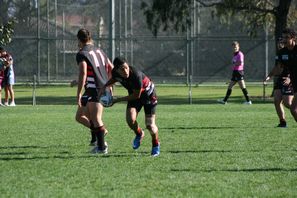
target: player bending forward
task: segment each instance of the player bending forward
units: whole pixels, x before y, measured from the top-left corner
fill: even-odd
[[[147,77],[144,73],[137,69],[128,65],[127,61],[123,58],[116,57],[113,62],[114,67],[112,71],[112,78],[106,83],[105,87],[109,86],[117,82],[121,83],[122,86],[127,89],[128,95],[124,97],[117,98],[113,100],[113,104],[122,101],[127,101],[126,118],[127,123],[129,127],[133,130],[136,135],[133,141],[132,145],[135,150],[139,148],[142,141],[144,137],[144,132],[139,126],[137,120],[137,116],[140,111],[144,106],[146,128],[148,129],[151,135],[152,139],[152,145],[151,156],[158,156],[160,153],[160,144],[158,138],[158,128],[155,123],[155,115],[157,103],[157,98],[153,82]]]

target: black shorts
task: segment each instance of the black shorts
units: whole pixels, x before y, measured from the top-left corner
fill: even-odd
[[[244,71],[233,70],[231,81],[237,81],[235,82],[242,80],[244,80]]]
[[[95,102],[99,103],[100,99],[98,96],[98,93],[96,89],[86,89],[82,97],[81,98],[81,102],[82,106],[86,106],[87,102]]]
[[[282,78],[281,75],[277,80],[274,85],[274,89],[280,89],[283,96],[284,95],[293,95],[294,93],[292,84],[286,85],[285,86]]]
[[[157,97],[155,89],[154,90],[148,97],[146,94],[146,93],[141,94],[141,95],[140,99],[129,101],[128,101],[127,105],[127,109],[131,108],[135,108],[137,112],[141,112],[140,111],[144,106],[144,111],[146,115],[150,115],[155,114],[156,110],[157,102]]]
[[[85,107],[87,104],[89,96],[85,93],[84,93],[81,98],[80,101],[81,101],[81,105]]]

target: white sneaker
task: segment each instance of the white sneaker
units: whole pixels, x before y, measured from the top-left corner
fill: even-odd
[[[252,102],[251,101],[247,101],[242,104],[248,105],[252,105]]]
[[[224,105],[228,103],[222,99],[218,99],[217,102]]]
[[[4,106],[4,104],[0,103],[0,106]]]
[[[4,106],[9,106],[8,102],[6,102],[5,101]]]
[[[11,102],[9,106],[16,106],[15,102]]]
[[[90,152],[93,154],[107,154],[108,152],[108,145],[106,141],[105,143],[105,149],[103,150],[99,150],[98,146],[96,145]]]

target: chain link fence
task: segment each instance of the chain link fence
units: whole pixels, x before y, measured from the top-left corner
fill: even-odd
[[[161,83],[189,83],[189,79],[194,83],[201,83],[219,81],[227,81],[231,76],[232,40],[240,41],[241,49],[245,55],[245,71],[247,81],[261,81],[267,71],[267,65],[271,68],[274,63],[275,45],[272,36],[266,35],[262,29],[256,38],[251,38],[241,31],[241,25],[237,20],[229,26],[220,24],[218,19],[211,17],[211,8],[204,8],[195,3],[196,8],[193,12],[194,20],[192,30],[184,33],[166,32],[160,32],[158,37],[153,37],[146,25],[146,20],[140,7],[141,1],[131,0],[113,0],[114,4],[115,36],[114,40],[115,46],[115,56],[125,56],[132,65],[141,69],[155,81]],[[6,48],[13,56],[17,83],[32,81],[33,76],[37,75],[37,81],[46,83],[61,82],[68,82],[77,78],[78,69],[75,58],[78,49],[76,35],[78,29],[84,27],[90,30],[95,44],[100,47],[108,54],[110,50],[110,25],[111,17],[109,0],[94,1],[46,0],[25,0],[10,4],[10,14],[17,18],[18,22],[16,26],[13,41]],[[267,52],[267,43],[269,47]]]

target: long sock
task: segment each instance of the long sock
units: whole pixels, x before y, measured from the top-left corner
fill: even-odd
[[[246,88],[243,88],[242,91],[244,95],[247,102],[251,101],[250,100],[248,94],[248,92]]]
[[[286,120],[284,119],[280,119],[280,124],[286,124]]]
[[[94,130],[94,128],[95,130],[94,125],[92,121],[90,121],[90,125],[91,135],[91,142],[95,142],[96,140],[96,134]]]
[[[226,93],[226,95],[224,99],[222,100],[226,102],[231,94],[232,93],[232,89],[228,89]]]
[[[98,127],[94,129],[97,139],[97,143],[99,151],[100,150],[104,150],[105,148],[105,142],[104,137],[105,129],[104,125],[99,127]]]
[[[142,130],[139,126],[136,131],[134,131],[137,136],[141,136],[142,134]]]
[[[152,146],[154,147],[159,145],[158,134],[157,136],[158,133],[154,134],[152,136]]]

